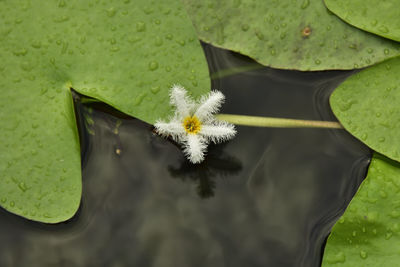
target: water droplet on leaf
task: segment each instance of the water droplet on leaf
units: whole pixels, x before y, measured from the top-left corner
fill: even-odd
[[[153,61],[149,63],[149,70],[153,71],[157,69],[158,69],[158,62],[154,61]]]
[[[160,87],[159,86],[155,86],[150,89],[153,94],[157,94],[160,90]]]
[[[26,192],[27,188],[28,189],[25,183],[24,182],[20,182],[18,185],[19,189],[24,192]]]
[[[360,256],[362,259],[366,259],[368,256],[367,252],[363,250],[360,251]]]
[[[146,29],[146,24],[143,22],[137,22],[136,24],[136,28],[137,32],[144,32]]]
[[[389,31],[389,30],[386,26],[382,25],[377,29],[381,32],[384,33],[388,33]]]
[[[116,12],[116,9],[113,7],[107,10],[107,15],[108,17],[112,17],[115,16]]]
[[[310,0],[303,0],[301,7],[303,9],[304,9],[308,7],[310,2],[308,1]]]
[[[158,35],[155,39],[155,45],[157,46],[161,46],[163,43],[163,41]]]
[[[26,55],[28,51],[24,48],[16,50],[12,53],[14,53],[14,55],[19,56],[24,56]]]

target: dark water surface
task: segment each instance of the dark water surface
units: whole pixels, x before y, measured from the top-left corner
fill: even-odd
[[[0,209],[0,266],[61,266],[72,267],[76,266],[201,267],[250,267],[269,266],[276,267],[319,266],[325,240],[333,224],[344,210],[365,175],[371,154],[368,149],[343,130],[321,129],[290,129],[238,127],[238,137],[227,143],[210,147],[206,161],[199,165],[190,165],[183,156],[179,146],[154,134],[150,125],[124,115],[103,104],[82,104],[77,99],[76,106],[81,127],[83,176],[83,200],[78,214],[68,222],[55,225],[47,225],[29,221]],[[335,121],[328,104],[328,98],[333,89],[353,72],[336,71],[305,73],[261,67],[249,59],[234,53],[204,45],[213,78],[213,88],[221,90],[227,97],[222,113]],[[233,74],[244,69],[251,70]]]

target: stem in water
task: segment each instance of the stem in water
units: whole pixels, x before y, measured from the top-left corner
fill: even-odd
[[[339,129],[343,129],[343,126],[339,122],[325,121],[302,120],[281,118],[262,117],[241,115],[225,114],[216,114],[217,119],[229,122],[238,125],[248,126],[263,127],[293,128],[324,128]]]

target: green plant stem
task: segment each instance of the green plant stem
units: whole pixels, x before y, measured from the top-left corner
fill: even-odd
[[[247,116],[243,115],[223,114],[218,114],[216,119],[222,120],[238,125],[248,126],[263,127],[293,128],[324,128],[339,129],[343,129],[343,126],[339,122],[325,121],[299,120],[295,119],[275,118],[267,117]]]
[[[229,68],[227,69],[223,69],[213,73],[210,76],[212,80],[219,79],[220,79],[231,76],[237,74],[249,71],[261,69],[265,69],[266,67],[262,65],[255,63],[254,64],[250,64],[245,66]]]

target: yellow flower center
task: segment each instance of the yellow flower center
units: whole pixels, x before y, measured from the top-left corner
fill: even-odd
[[[201,123],[197,117],[195,116],[188,116],[190,117],[186,117],[183,122],[183,126],[186,132],[190,134],[196,134],[200,131],[201,127]]]

